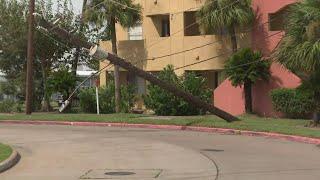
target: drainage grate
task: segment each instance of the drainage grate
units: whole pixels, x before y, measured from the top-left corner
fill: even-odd
[[[155,179],[159,177],[162,172],[162,170],[160,169],[96,169],[94,170],[90,170],[84,175],[79,178],[82,179],[108,179],[129,180],[134,179],[138,180],[145,179]]]

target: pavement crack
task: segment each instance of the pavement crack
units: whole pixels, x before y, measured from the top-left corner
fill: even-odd
[[[211,161],[214,165],[216,169],[217,174],[216,175],[215,179],[213,180],[218,180],[219,179],[220,171],[219,167],[216,161],[213,159],[208,155],[202,151],[200,151],[201,154]]]

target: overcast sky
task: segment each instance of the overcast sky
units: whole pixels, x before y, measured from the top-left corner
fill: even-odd
[[[80,13],[82,8],[83,0],[71,0],[74,8],[75,13],[78,14]],[[55,3],[57,3],[58,0],[51,0]]]
[[[72,0],[72,3],[76,12],[79,13],[80,13],[82,8],[83,0]]]

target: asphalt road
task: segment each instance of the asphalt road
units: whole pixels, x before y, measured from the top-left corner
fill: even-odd
[[[320,148],[314,145],[257,137],[252,137],[232,135],[221,135],[210,133],[140,129],[124,128],[89,127],[51,126],[15,125],[8,125],[0,124],[0,142],[11,145],[19,151],[22,157],[19,163],[12,169],[0,175],[0,180],[65,180],[88,179],[119,179],[138,180],[161,179],[228,180],[320,180]]]

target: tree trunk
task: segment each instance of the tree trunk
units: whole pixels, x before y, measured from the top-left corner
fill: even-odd
[[[50,96],[48,92],[47,83],[48,72],[47,71],[47,64],[46,59],[42,59],[41,62],[42,73],[43,83],[43,87],[44,93],[43,100],[42,104],[41,111],[45,112],[49,112],[53,109],[52,108],[50,104]]]
[[[234,25],[232,25],[229,31],[231,32],[229,32],[230,34],[231,41],[233,53],[237,52],[238,48],[237,43],[236,31]]]
[[[320,94],[319,92],[315,92],[314,97],[314,98],[316,102],[316,106],[317,108],[315,109],[317,109],[315,113],[314,111],[313,118],[313,126],[317,127],[318,126],[320,125],[320,112],[318,112],[319,107],[318,106],[320,106]]]
[[[246,113],[252,113],[252,83],[249,81],[248,81],[244,83],[244,87],[245,99],[245,109]]]
[[[79,46],[77,46],[76,49],[74,60],[72,63],[72,72],[75,77],[76,75],[76,73],[78,65],[80,59],[81,47]],[[83,20],[84,16],[83,18],[86,9],[87,1],[88,0],[84,0],[83,3],[82,12],[80,22],[80,30],[79,28],[80,33],[83,33],[84,23],[84,18]]]
[[[114,73],[115,91],[115,109],[116,113],[120,113],[121,109],[120,108],[121,99],[120,94],[120,69],[118,65],[114,65]],[[110,22],[111,34],[112,47],[112,51],[114,55],[117,55],[117,44],[116,27],[115,29],[116,22],[114,17],[112,17]]]

